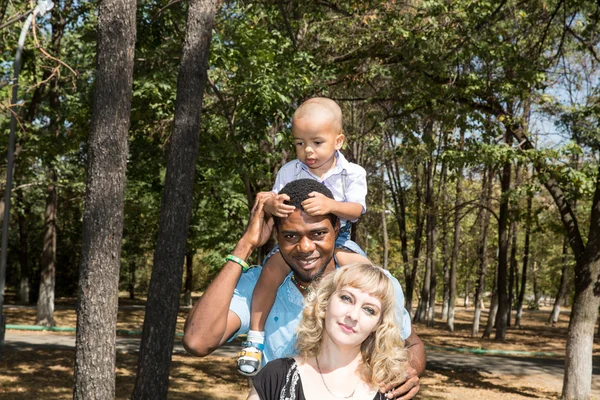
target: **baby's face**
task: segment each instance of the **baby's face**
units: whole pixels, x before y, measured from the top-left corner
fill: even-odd
[[[325,114],[315,114],[314,115],[293,120],[292,132],[294,137],[297,158],[307,166],[316,175],[321,177],[330,169],[335,166],[335,152],[343,147],[344,135],[340,132],[339,127],[329,115]]]

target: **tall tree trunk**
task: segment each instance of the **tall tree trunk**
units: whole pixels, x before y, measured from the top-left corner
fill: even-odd
[[[540,292],[537,280],[538,271],[537,262],[536,260],[533,261],[532,272],[532,283],[534,295],[534,299],[533,304],[535,309],[538,309],[541,297],[541,292]]]
[[[446,217],[446,213],[448,202],[448,196],[446,188],[446,181],[445,176],[442,179],[441,191],[443,200],[442,211],[442,243],[443,265],[442,271],[443,273],[443,285],[442,308],[442,320],[447,321],[448,317],[449,298],[450,268],[449,262],[450,258],[449,253],[449,247],[448,222],[448,218]]]
[[[382,266],[384,269],[388,269],[389,247],[389,242],[387,226],[387,211],[385,185],[384,178],[383,167],[381,172],[382,184],[382,206],[381,217],[382,229],[383,251],[383,257]]]
[[[56,171],[53,169],[50,173],[52,182],[48,187],[47,192],[45,216],[45,229],[43,245],[43,250],[40,265],[40,278],[39,295],[37,305],[36,320],[34,324],[44,326],[54,326],[55,322],[53,317],[54,309],[55,285],[56,249],[57,236],[56,231],[57,199],[56,183],[57,179]]]
[[[386,162],[389,184],[395,211],[394,216],[398,226],[401,245],[401,250],[406,289],[405,296],[406,302],[405,306],[410,315],[412,313],[413,284],[409,289],[409,283],[411,279],[411,273],[408,252],[406,222],[406,209],[404,193],[404,188],[402,187],[399,166],[398,167],[397,156],[393,144],[393,140],[388,132],[386,135],[386,142],[392,155],[390,159],[386,159]]]
[[[527,206],[525,240],[522,263],[521,282],[517,305],[517,310],[515,320],[515,328],[521,328],[521,322],[524,299],[526,287],[529,256],[530,248],[531,226],[533,193],[529,193],[527,199]]]
[[[513,216],[511,221],[509,235],[509,241],[511,242],[510,249],[510,254],[508,286],[507,313],[506,317],[507,327],[511,327],[511,319],[512,307],[514,299],[515,281],[517,278],[517,242],[518,224],[515,216]],[[517,190],[520,184],[520,167],[515,164],[515,178],[514,189]]]
[[[135,298],[135,292],[137,261],[136,257],[132,256],[129,261],[129,271],[130,275],[129,286],[129,298],[132,300],[136,299]]]
[[[453,224],[453,233],[454,231],[449,284],[449,299],[448,320],[447,325],[450,332],[454,332],[454,325],[455,311],[457,275],[458,257],[459,252],[461,231],[460,220],[460,207],[462,200],[462,185],[463,175],[462,166],[460,166],[457,172],[456,183],[456,191],[455,208]],[[465,135],[463,129],[460,130],[460,151],[463,152],[464,148]]]
[[[435,294],[435,262],[434,258],[435,248],[435,232],[434,179],[434,167],[433,154],[430,153],[429,158],[426,163],[426,189],[425,193],[426,227],[426,248],[425,267],[422,290],[416,314],[414,320],[419,323],[427,320],[427,326],[433,326],[433,319],[430,320],[428,311],[431,306],[430,300],[432,292]],[[431,137],[431,132],[432,127],[429,122],[425,129],[424,135]],[[435,303],[435,295],[433,301]]]
[[[515,290],[515,282],[517,278],[517,241],[518,225],[516,220],[511,221],[509,235],[511,244],[510,247],[510,255],[508,285],[507,313],[506,319],[507,323],[507,327],[511,327],[511,322],[512,306],[515,298],[514,294]]]
[[[479,333],[479,327],[481,315],[481,303],[485,289],[485,276],[487,272],[487,257],[488,235],[490,216],[491,196],[493,184],[493,173],[489,168],[485,174],[482,184],[482,202],[484,207],[481,214],[480,237],[479,245],[477,250],[479,267],[478,272],[478,278],[475,295],[474,304],[475,309],[471,336],[476,337]]]
[[[551,170],[548,170],[541,160],[535,160],[534,165],[539,172],[542,182],[552,197],[560,213],[563,224],[567,232],[570,246],[576,261],[575,272],[575,294],[569,327],[566,350],[565,371],[562,395],[563,399],[589,399],[591,391],[592,361],[592,347],[594,330],[600,299],[598,295],[598,276],[600,272],[600,166],[595,183],[595,192],[591,207],[591,213],[587,246],[584,242],[575,213],[558,181]],[[526,136],[526,131],[519,129],[511,129],[512,134],[520,144],[520,148],[524,150],[534,149],[533,145]]]
[[[492,332],[496,326],[497,321],[498,305],[497,277],[497,268],[494,273],[495,277],[494,282],[488,315],[488,319],[486,323],[486,327],[482,336],[484,338],[490,338]],[[481,299],[482,303],[483,305],[483,299]]]
[[[419,168],[415,167],[415,196],[416,194],[415,205],[416,212],[415,219],[415,228],[413,240],[412,268],[411,271],[410,278],[406,283],[406,304],[412,311],[412,299],[416,284],[416,279],[419,263],[419,258],[421,253],[422,237],[423,229],[425,221],[425,217],[422,212],[422,189],[421,176],[419,173]],[[416,311],[415,316],[419,314],[419,310]]]
[[[105,0],[98,3],[97,53],[94,103],[90,134],[88,140],[88,164],[82,238],[82,261],[80,269],[77,312],[77,331],[73,399],[113,399],[115,395],[115,355],[116,323],[118,308],[118,287],[124,215],[124,195],[132,89],[133,62],[136,27],[136,0]]]
[[[201,112],[204,89],[206,84],[209,53],[214,18],[218,4],[218,0],[192,0],[189,4],[185,39],[179,73],[173,133],[169,145],[167,167],[157,242],[154,258],[154,264],[149,290],[137,371],[137,377],[132,399],[166,399],[168,390],[169,375],[181,289],[185,251],[192,208],[194,175],[197,160]]]
[[[560,312],[560,305],[564,298],[566,294],[567,284],[567,270],[569,265],[568,260],[568,240],[566,236],[563,241],[562,258],[561,278],[560,279],[559,286],[553,307],[549,317],[548,322],[554,327],[558,321]]]
[[[192,306],[192,301],[193,279],[193,259],[195,252],[190,250],[185,254],[186,270],[185,288],[184,297],[184,305],[190,307]]]
[[[501,182],[501,196],[498,227],[498,244],[499,248],[497,272],[498,278],[498,285],[497,289],[498,297],[498,317],[495,340],[500,341],[504,341],[506,336],[507,324],[508,300],[507,286],[509,246],[508,233],[508,222],[509,200],[511,176],[512,167],[510,161],[504,164]],[[508,130],[505,134],[506,145],[510,146],[512,139]]]
[[[26,216],[30,214],[30,204],[23,199],[23,190],[17,190],[17,202],[20,206],[21,210],[18,214],[19,236],[20,243],[19,250],[19,259],[21,268],[19,296],[19,301],[24,304],[29,304],[30,300],[31,282],[31,276],[29,262],[28,230]]]

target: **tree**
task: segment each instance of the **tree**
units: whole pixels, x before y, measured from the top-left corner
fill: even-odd
[[[88,140],[88,165],[86,183],[85,208],[83,218],[82,258],[80,272],[77,311],[77,331],[73,398],[78,399],[112,399],[115,395],[115,342],[118,305],[118,287],[123,220],[125,177],[128,149],[128,132],[130,117],[134,49],[136,34],[136,0],[107,0],[99,3],[98,13],[96,74],[93,113],[90,134]]]
[[[204,91],[207,80],[208,59],[214,18],[218,4],[218,0],[194,0],[189,3],[185,40],[183,48],[178,80],[173,132],[170,138],[167,166],[156,249],[155,249],[153,270],[149,288],[135,387],[131,399],[167,398],[169,372],[175,333],[175,328],[179,306],[185,251],[192,208],[193,188],[199,141],[200,121]]]

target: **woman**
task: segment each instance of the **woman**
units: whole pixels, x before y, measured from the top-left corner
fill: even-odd
[[[295,400],[338,399],[384,399],[383,395],[379,393],[378,388],[404,374],[407,363],[407,355],[396,321],[394,287],[381,268],[368,264],[355,264],[341,268],[322,278],[317,285],[312,287],[297,332],[297,357],[272,360],[254,377],[254,387],[249,395],[248,400],[260,400],[291,399]]]

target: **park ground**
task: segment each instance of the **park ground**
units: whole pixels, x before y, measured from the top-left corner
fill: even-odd
[[[559,399],[562,382],[560,377],[541,368],[534,373],[523,374],[518,371],[482,372],[468,363],[445,367],[438,362],[436,367],[426,372],[421,381],[420,399],[443,399]],[[553,327],[545,323],[551,308],[543,307],[539,310],[525,310],[521,329],[510,328],[505,342],[499,343],[489,339],[471,338],[472,309],[458,307],[455,333],[449,333],[441,321],[433,329],[417,323],[414,327],[426,345],[448,348],[502,350],[553,353],[544,357],[550,360],[564,358],[569,309],[561,313],[559,324]],[[71,397],[74,350],[33,347],[5,350],[0,361],[0,399],[67,399]],[[213,356],[201,359],[180,352],[173,355],[169,395],[169,399],[245,399],[247,392],[247,381],[235,372],[233,360],[230,356]],[[127,399],[134,388],[137,352],[119,351],[117,355],[117,399]],[[141,330],[144,315],[143,302],[121,299],[117,329],[128,330]],[[58,299],[55,317],[57,326],[75,327],[74,299]],[[35,308],[9,308],[5,310],[8,325],[32,325],[35,319]],[[600,376],[595,375],[593,380],[594,398],[600,400]],[[188,309],[183,307],[178,318],[177,331],[181,333]],[[596,339],[594,345],[594,359],[600,358],[600,341]],[[54,335],[58,333],[35,332],[41,337]],[[483,313],[483,328],[488,314]],[[63,336],[74,333],[59,333]],[[20,331],[8,331],[13,334]]]

